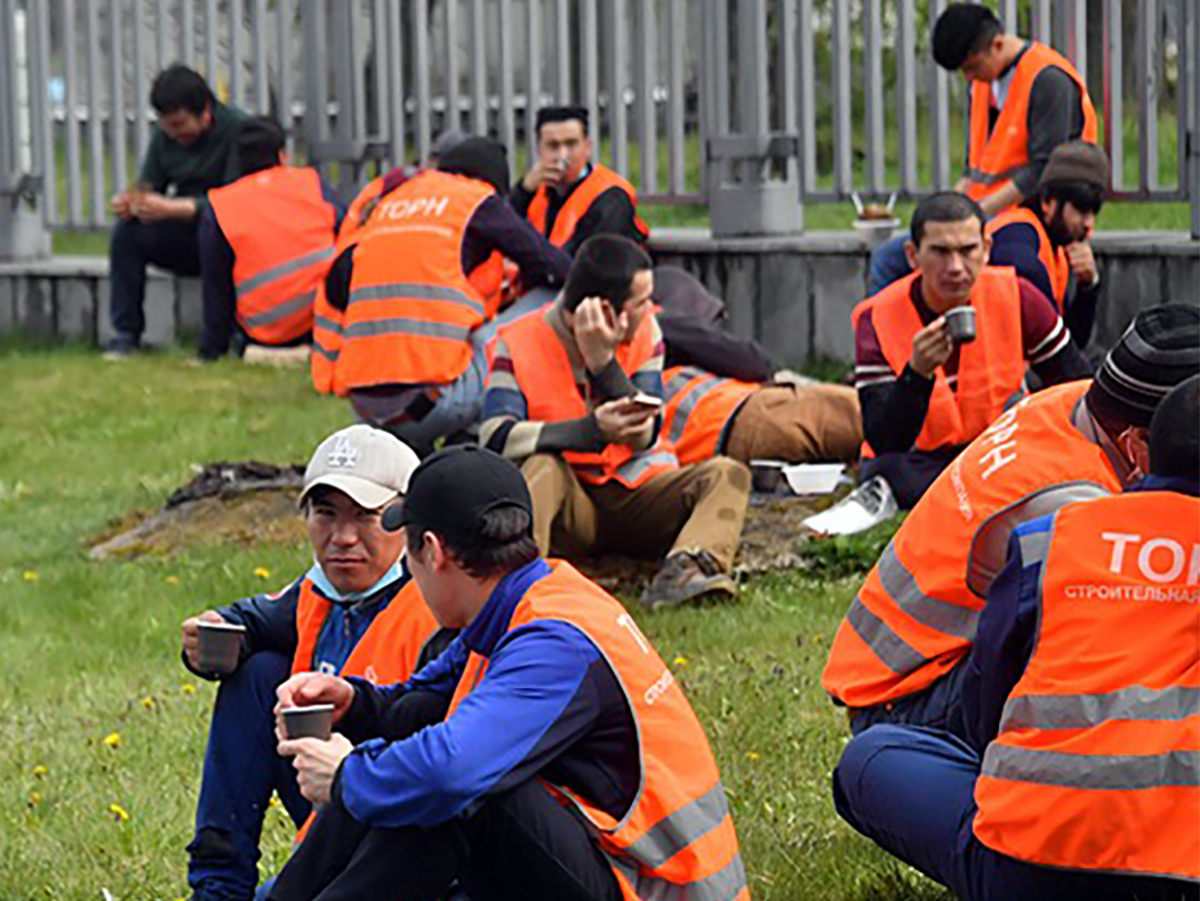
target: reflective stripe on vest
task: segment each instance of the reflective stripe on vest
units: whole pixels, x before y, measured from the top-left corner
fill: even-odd
[[[637,193],[632,184],[613,171],[599,164],[593,164],[592,170],[586,178],[576,186],[558,212],[553,229],[546,236],[546,219],[549,205],[547,188],[544,184],[539,187],[528,207],[527,217],[536,230],[547,237],[550,243],[561,248],[574,236],[579,222],[587,213],[591,206],[600,195],[611,188],[618,188],[626,193],[635,209],[637,205]],[[635,213],[635,224],[644,237],[648,237],[649,229]]]
[[[1064,248],[1053,245],[1040,218],[1028,207],[1018,207],[1008,209],[988,222],[985,231],[987,235],[993,236],[1000,230],[1009,225],[1018,224],[1026,224],[1034,228],[1038,238],[1038,258],[1045,270],[1051,286],[1051,297],[1061,317],[1065,309],[1066,297],[1070,275],[1070,265]]]
[[[575,374],[565,348],[553,328],[546,320],[546,315],[554,315],[552,307],[549,313],[541,311],[521,318],[501,329],[499,335],[507,346],[513,365],[513,375],[526,402],[528,418],[533,421],[556,422],[585,417],[590,409],[580,393]],[[678,469],[678,460],[671,449],[661,439],[655,446],[637,453],[625,445],[609,444],[599,453],[566,451],[562,454],[580,480],[592,484],[603,484],[614,479],[632,489],[663,472]],[[629,345],[618,346],[616,360],[628,377],[632,376],[654,356],[654,320],[647,313]]]
[[[209,194],[212,210],[235,258],[232,275],[237,299],[236,318],[252,340],[264,344],[283,344],[301,337],[312,329],[313,303],[318,286],[323,280],[333,257],[335,212],[324,198],[319,177],[313,169],[278,166],[248,175]]]
[[[1037,640],[1025,669],[1005,705],[997,737],[986,748],[976,790],[975,835],[985,846],[1017,859],[1054,867],[1200,880],[1200,568],[1200,499],[1170,492],[1144,491],[1063,506],[1021,561],[1026,567],[1041,562]]]
[[[342,317],[342,345],[334,368],[333,389],[341,397],[357,389],[380,385],[442,385],[452,382],[469,366],[472,354],[468,336],[486,319],[484,303],[462,269],[461,250],[466,229],[478,206],[496,193],[489,184],[461,176],[432,171],[421,173],[380,198],[356,236],[347,309]]]
[[[1003,511],[1008,531],[1020,522],[1021,502],[1065,483],[1090,482],[1109,492],[1121,491],[1120,484],[1103,449],[1080,432],[1072,418],[1090,384],[1090,380],[1053,387],[1025,399],[1004,414],[956,457],[914,508],[864,582],[837,633],[821,681],[830,695],[849,707],[866,707],[895,700],[928,687],[961,660],[971,647],[983,600],[968,587],[967,576],[975,535],[986,524],[991,534],[1000,524],[994,517]],[[1007,530],[996,538],[1007,546]]]
[[[672,445],[682,466],[709,459],[721,452],[722,439],[730,422],[744,401],[762,385],[718,377],[693,367],[674,367],[664,372],[664,406],[662,431],[666,441]]]
[[[564,786],[548,785],[552,792],[578,809],[593,829],[601,850],[612,866],[625,901],[698,901],[748,901],[745,873],[723,786],[704,731],[671,673],[620,603],[565,562],[550,560],[551,574],[531,585],[514,610],[507,629],[509,635],[541,619],[565,622],[580,630],[597,649],[616,678],[637,728],[640,789],[627,810],[614,814],[603,811]],[[472,653],[452,700],[449,717],[481,680],[486,681],[486,660]]]
[[[959,360],[956,386],[951,387],[942,366],[935,370],[933,387],[925,420],[913,447],[926,451],[964,444],[978,436],[1015,399],[1024,395],[1025,362],[1019,284],[1014,270],[1006,267],[983,267],[968,300],[977,313],[977,340],[958,346]],[[855,324],[865,310],[871,309],[872,319],[883,355],[898,377],[911,359],[913,338],[924,326],[910,293],[919,272],[903,278],[857,306],[854,317]],[[873,449],[864,441],[863,456],[874,457]]]
[[[1031,42],[1017,62],[1005,101],[989,134],[992,83],[977,81],[972,83],[969,119],[968,178],[971,182],[966,193],[977,201],[996,191],[1029,163],[1028,146],[1028,117],[1030,94],[1038,74],[1048,66],[1056,66],[1066,73],[1079,88],[1084,119],[1081,139],[1090,143],[1097,142],[1098,129],[1095,111],[1082,78],[1070,62],[1054,50],[1038,42]]]

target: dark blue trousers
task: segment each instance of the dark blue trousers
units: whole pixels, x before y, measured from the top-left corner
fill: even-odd
[[[195,276],[200,272],[196,222],[169,221],[154,223],[142,223],[136,220],[117,223],[113,230],[110,248],[111,322],[119,340],[137,343],[145,329],[144,303],[147,265],[152,264],[180,275]]]
[[[291,662],[284,654],[261,652],[251,655],[234,674],[222,680],[213,713],[196,816],[196,836],[189,846],[189,881],[195,901],[247,901],[254,897],[258,876],[259,843],[270,796],[276,791],[297,827],[306,819],[312,806],[300,793],[291,761],[277,755],[272,710],[276,700],[275,689],[289,675]]]
[[[1175,901],[1200,897],[1200,886],[1158,878],[1127,877],[1060,870],[1025,863],[990,850],[974,838],[973,821],[976,812],[974,789],[981,765],[980,757],[963,741],[940,731],[887,724],[870,727],[850,741],[832,777],[836,810],[851,826],[887,851],[953,891],[964,901],[1144,901]]]

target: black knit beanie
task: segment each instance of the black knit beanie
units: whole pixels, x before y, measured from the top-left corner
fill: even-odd
[[[438,162],[438,169],[443,172],[461,175],[486,182],[491,185],[502,195],[508,196],[510,184],[510,177],[506,149],[503,144],[489,137],[474,136],[465,139],[451,148]]]
[[[1200,372],[1200,308],[1183,304],[1167,304],[1142,311],[1103,362],[1087,395],[1088,408],[1104,423],[1149,428],[1155,409],[1172,388]]]

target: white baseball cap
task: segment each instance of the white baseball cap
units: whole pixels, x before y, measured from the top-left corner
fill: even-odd
[[[365,509],[378,509],[406,493],[410,476],[420,462],[416,453],[403,442],[388,432],[363,424],[356,424],[332,434],[319,445],[309,462],[305,472],[303,490],[299,500],[301,506],[311,490],[319,486],[327,486],[342,491]]]

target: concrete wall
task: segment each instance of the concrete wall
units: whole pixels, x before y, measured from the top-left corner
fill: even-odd
[[[727,299],[731,332],[760,340],[779,361],[796,365],[819,356],[851,362],[854,354],[849,312],[864,295],[868,253],[850,233],[815,233],[798,237],[715,239],[702,229],[657,229],[652,244],[658,262],[678,265],[697,275],[713,293]],[[75,257],[36,262],[0,264],[0,333],[19,332],[42,338],[104,343],[110,338],[107,259],[96,257]],[[1104,233],[1094,240],[1104,288],[1091,351],[1097,356],[1114,343],[1139,309],[1171,299],[1200,305],[1200,245],[1181,233]],[[201,322],[199,282],[152,272],[148,281],[146,343],[160,345],[199,333]]]

